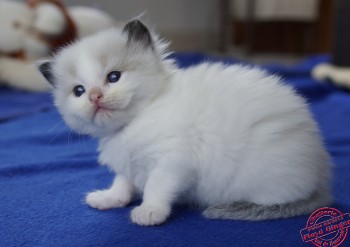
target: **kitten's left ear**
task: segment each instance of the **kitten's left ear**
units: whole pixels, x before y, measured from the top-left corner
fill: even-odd
[[[123,33],[127,34],[128,39],[127,42],[128,45],[135,43],[141,45],[146,48],[149,47],[153,48],[153,43],[151,35],[148,29],[140,20],[136,19],[131,21],[126,24],[123,30]]]
[[[36,62],[36,65],[38,69],[47,81],[54,87],[55,87],[54,78],[52,72],[52,61],[50,60],[42,60],[44,61],[40,61]]]

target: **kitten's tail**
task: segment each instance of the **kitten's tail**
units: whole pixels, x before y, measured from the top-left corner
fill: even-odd
[[[332,200],[330,194],[326,193],[316,192],[306,199],[297,201],[295,202],[277,205],[271,205],[267,206],[244,202],[240,202],[232,204],[226,205],[220,205],[212,206],[206,209],[203,214],[206,218],[215,219],[245,220],[254,221],[266,220],[270,219],[285,218],[308,214],[321,207],[325,207],[330,205]]]
[[[38,71],[36,67],[34,62],[27,61],[23,61],[9,58],[1,57],[0,60],[0,84],[4,84],[18,89],[30,91],[41,92],[50,90],[49,84]]]

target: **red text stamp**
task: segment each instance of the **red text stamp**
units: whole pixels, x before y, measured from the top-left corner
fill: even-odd
[[[350,213],[342,214],[339,210],[332,208],[320,208],[311,214],[307,222],[306,227],[300,231],[301,236],[303,241],[306,243],[310,242],[311,243],[318,247],[336,247],[341,245],[345,240],[347,236],[350,225]]]

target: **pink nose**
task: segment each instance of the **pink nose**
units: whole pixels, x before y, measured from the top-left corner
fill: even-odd
[[[103,96],[103,94],[100,88],[92,88],[89,93],[89,98],[90,102],[94,103],[98,103],[99,101]]]

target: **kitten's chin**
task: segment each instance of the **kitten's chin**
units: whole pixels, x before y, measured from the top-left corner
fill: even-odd
[[[98,111],[93,118],[85,119],[75,116],[64,116],[66,123],[75,131],[82,134],[86,134],[96,138],[100,138],[113,135],[121,130],[127,123],[121,119],[117,119],[115,115],[114,115],[109,111]]]
[[[78,127],[70,126],[77,132],[83,134],[89,135],[95,138],[101,138],[113,135],[121,130],[124,126],[124,125],[111,126],[107,126],[99,125],[91,124],[93,125],[86,125],[83,127]]]
[[[99,126],[103,126],[110,122],[114,115],[118,114],[116,110],[104,108],[98,108],[96,109],[95,109],[92,115],[92,120],[91,120],[95,125]]]

